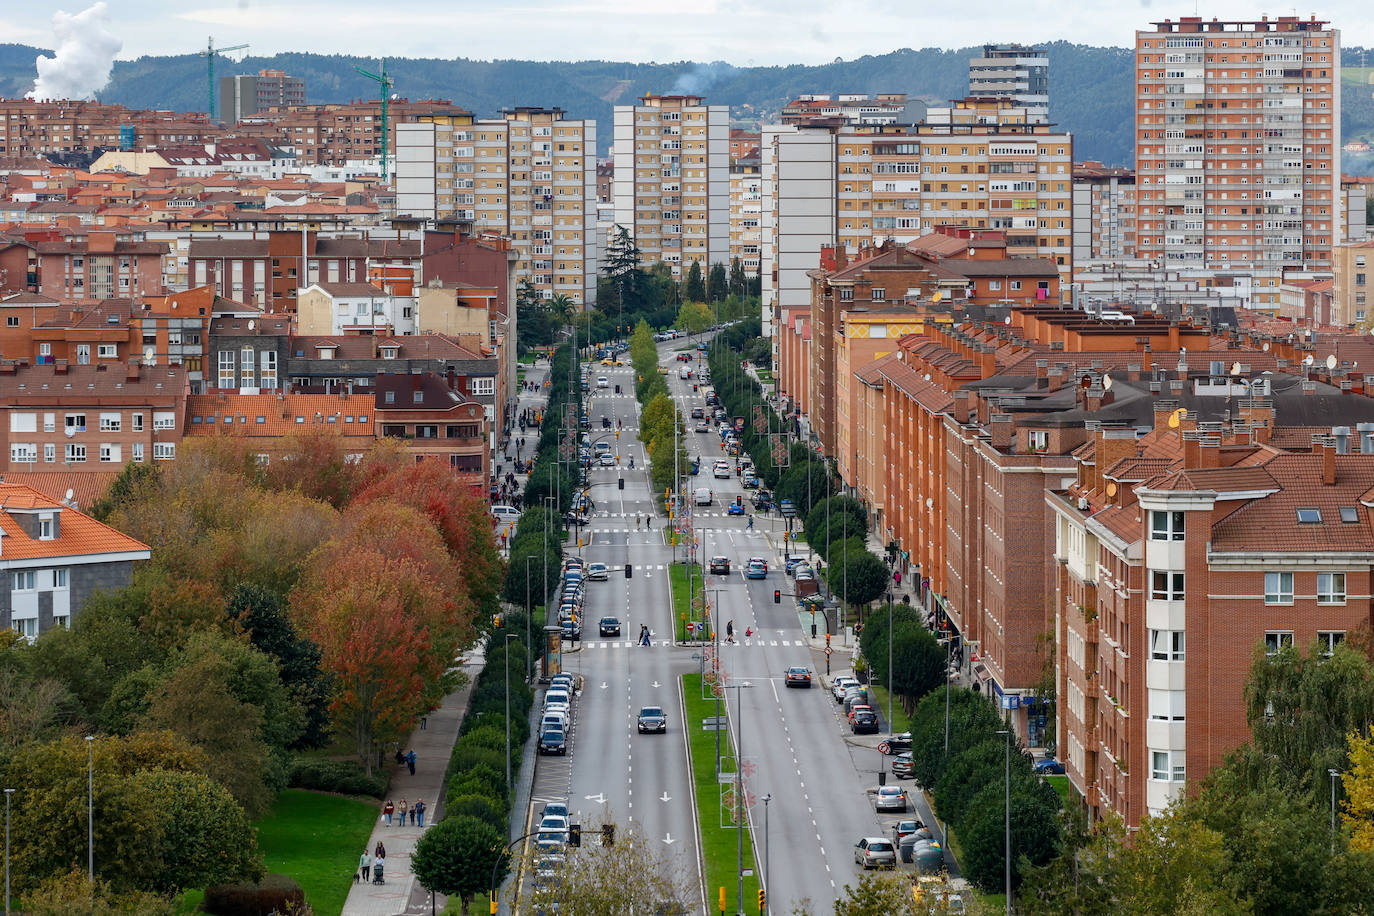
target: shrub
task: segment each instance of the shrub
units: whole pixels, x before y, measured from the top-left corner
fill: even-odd
[[[298,883],[288,876],[279,874],[266,875],[258,884],[242,883],[213,886],[206,889],[202,909],[216,916],[271,916],[275,914],[308,914],[304,892]]]
[[[479,765],[486,765],[498,770],[504,770],[505,764],[504,750],[493,749],[460,741],[452,752],[449,765],[451,774],[466,775],[470,768]]]
[[[460,795],[447,799],[445,816],[469,816],[477,818],[501,830],[507,829],[508,817],[504,807],[486,795]]]
[[[389,772],[382,768],[369,776],[360,764],[354,761],[346,761],[306,758],[294,758],[291,764],[289,786],[297,788],[351,795],[367,796],[380,799],[385,795],[389,782]]]

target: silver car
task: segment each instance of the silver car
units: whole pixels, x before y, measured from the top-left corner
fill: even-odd
[[[889,811],[906,812],[908,808],[908,799],[905,789],[897,786],[882,786],[877,791],[874,802],[876,812]]]
[[[896,849],[889,839],[882,837],[867,837],[862,839],[856,844],[854,857],[855,863],[860,865],[865,869],[880,867],[896,867]]]

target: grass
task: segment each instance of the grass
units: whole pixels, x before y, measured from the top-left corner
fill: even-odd
[[[278,798],[271,812],[255,824],[266,871],[288,875],[300,883],[316,916],[335,916],[341,912],[361,853],[367,843],[379,814],[377,803],[323,793],[287,789]]]
[[[892,733],[900,733],[910,731],[911,727],[909,718],[903,708],[899,698],[894,697],[892,705],[892,722],[890,726]],[[888,704],[888,692],[885,686],[875,684],[871,682],[867,686],[872,699],[871,705],[885,719],[887,714]]]
[[[672,593],[675,640],[682,643],[688,639],[686,621],[701,617],[699,613],[693,614],[689,608],[689,594],[688,571],[686,563],[675,563],[669,567],[669,580]],[[690,589],[692,596],[700,596],[704,587],[700,564],[692,564],[692,585]]]
[[[1062,806],[1069,806],[1072,790],[1067,775],[1061,775],[1051,774],[1043,777],[1055,790],[1060,797]]]
[[[733,911],[737,894],[737,852],[739,839],[735,830],[720,827],[720,792],[715,770],[716,732],[701,729],[702,718],[716,715],[716,701],[702,698],[701,675],[687,673],[682,679],[686,716],[683,726],[688,732],[692,772],[696,796],[708,910],[714,913],[721,887],[725,888],[728,907]],[[750,834],[747,827],[743,838],[743,867],[755,870],[755,875],[744,878],[744,904],[746,913],[754,913],[759,885]],[[729,731],[721,734],[722,754],[731,746]]]
[[[773,380],[771,369],[763,368],[756,368],[756,374],[761,384],[771,384]]]

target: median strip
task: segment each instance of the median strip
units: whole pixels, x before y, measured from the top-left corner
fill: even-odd
[[[669,577],[672,599],[675,639],[678,643],[709,639],[710,629],[702,620],[709,622],[709,617],[703,618],[703,596],[704,582],[700,564],[691,564],[691,584],[689,588],[687,563],[674,563],[669,566]],[[689,633],[688,623],[694,624],[694,629]]]
[[[698,674],[682,675],[682,690],[685,714],[684,727],[687,733],[699,830],[708,913],[733,912],[738,904],[738,829],[730,824],[735,810],[747,811],[757,800],[750,792],[749,766],[745,766],[743,807],[734,803],[734,780],[719,782],[716,770],[716,743],[719,736],[723,768],[733,775],[735,763],[734,747],[730,731],[725,727],[726,703],[703,695],[702,675]],[[743,839],[743,912],[751,914],[758,912],[757,900],[760,883],[754,859],[752,838],[746,818]],[[726,906],[720,907],[722,887]]]

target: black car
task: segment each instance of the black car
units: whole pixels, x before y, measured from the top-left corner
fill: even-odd
[[[863,733],[877,733],[879,730],[879,722],[876,714],[872,711],[860,710],[854,714],[851,723],[852,733],[856,734]]]
[[[716,556],[711,558],[709,566],[709,573],[713,575],[729,575],[730,571],[730,561],[728,557],[722,556]]]
[[[547,729],[540,734],[538,748],[539,754],[556,754],[566,756],[567,752],[566,737],[563,731],[555,729]]]
[[[661,707],[653,706],[641,707],[638,717],[637,726],[639,733],[653,732],[666,733],[666,715]]]
[[[601,637],[613,636],[617,637],[621,635],[621,623],[618,618],[611,616],[600,618],[599,625],[599,633]]]
[[[878,749],[881,754],[888,755],[895,755],[912,749],[912,739],[910,731],[888,737],[878,744]]]
[[[695,407],[691,409],[690,415],[691,419],[703,419],[705,416],[704,408],[700,407]]]
[[[563,620],[561,624],[562,634],[562,638],[567,641],[575,642],[581,640],[581,630],[580,625],[576,619]]]
[[[757,510],[771,509],[773,505],[773,497],[770,491],[763,489],[759,489],[754,493],[752,501],[754,508]]]

